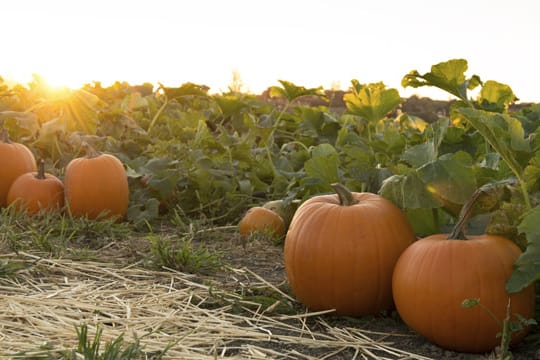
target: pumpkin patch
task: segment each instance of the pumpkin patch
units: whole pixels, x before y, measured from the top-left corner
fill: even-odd
[[[441,359],[474,358],[534,359],[538,355],[540,252],[540,107],[518,104],[509,86],[465,74],[466,61],[458,59],[436,65],[425,75],[413,70],[402,79],[402,86],[436,86],[458,100],[436,102],[438,110],[428,120],[406,106],[397,90],[380,83],[362,84],[354,79],[346,92],[307,88],[283,80],[260,97],[231,90],[225,94],[211,94],[207,87],[189,83],[173,88],[166,86],[93,83],[80,90],[66,89],[51,99],[37,78],[29,87],[0,84],[0,189],[6,194],[0,210],[0,286],[3,300],[0,351],[7,356],[81,356],[86,343],[97,351],[98,335],[103,334],[101,350],[130,346],[150,349],[142,357],[198,358],[205,357]],[[472,209],[466,205],[477,188],[494,190],[483,194]],[[65,324],[83,324],[70,334]],[[410,99],[406,103],[422,104],[425,99]],[[467,91],[479,90],[476,99]]]

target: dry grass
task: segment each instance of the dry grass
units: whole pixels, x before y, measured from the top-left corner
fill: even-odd
[[[387,359],[428,359],[395,348],[384,333],[371,332],[352,327],[333,327],[315,313],[285,314],[277,310],[285,303],[294,304],[295,300],[248,269],[231,269],[230,283],[217,283],[210,280],[174,271],[150,271],[137,265],[125,266],[109,263],[55,259],[43,259],[31,254],[18,254],[17,259],[34,265],[14,276],[0,279],[0,358],[17,358],[14,354],[26,351],[26,356],[44,354],[46,350],[39,350],[39,345],[45,344],[57,351],[73,350],[77,345],[75,327],[86,323],[90,334],[95,334],[98,328],[103,329],[101,341],[109,342],[122,335],[127,342],[139,341],[148,354],[160,352],[170,346],[164,357],[172,359],[205,359],[228,358],[255,359],[322,359],[326,358]],[[241,281],[249,281],[251,285],[275,294],[276,301],[270,305],[247,299],[235,290]],[[4,260],[15,257],[11,254],[3,256]]]

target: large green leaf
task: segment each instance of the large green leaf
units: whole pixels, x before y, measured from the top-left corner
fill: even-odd
[[[521,165],[516,157],[515,151],[530,151],[528,140],[524,138],[524,132],[520,122],[516,119],[506,114],[491,113],[484,110],[469,108],[461,108],[455,111],[466,119],[483,137],[495,150],[501,156],[508,166],[513,172],[515,176],[521,179],[523,170]]]
[[[472,164],[472,160],[468,154],[463,152],[451,154],[446,154],[440,157],[438,160],[427,163],[418,169],[419,178],[425,183],[429,192],[442,201],[447,201],[457,204],[464,204],[470,197],[477,187],[476,180]]]
[[[306,96],[315,96],[323,98],[326,98],[326,95],[323,91],[323,87],[311,88],[307,88],[303,86],[299,86],[289,81],[279,80],[281,87],[277,86],[270,87],[270,96],[275,97],[284,97],[289,103],[301,97]]]
[[[435,86],[463,100],[467,101],[467,89],[473,89],[481,83],[480,78],[475,75],[467,80],[465,74],[468,68],[468,62],[464,59],[453,59],[448,61],[439,63],[431,67],[431,71],[422,75],[416,70],[409,72],[402,80],[402,87],[408,87]]]
[[[415,145],[409,148],[402,153],[401,158],[403,160],[415,167],[419,167],[429,162],[434,161],[438,158],[439,148],[441,145],[449,128],[449,121],[447,118],[443,118],[430,125],[429,129],[432,134],[430,139],[424,143]]]
[[[322,144],[311,148],[311,159],[307,160],[304,166],[306,174],[305,182],[311,184],[318,184],[323,186],[333,184],[331,183],[339,182],[339,176],[338,169],[339,159],[338,154],[334,147],[328,144]]]
[[[508,85],[497,82],[492,80],[487,80],[483,85],[479,95],[479,100],[482,105],[482,109],[491,110],[499,112],[503,112],[513,102],[517,100],[517,98],[514,94],[512,90]]]
[[[344,95],[344,101],[349,111],[354,114],[361,116],[366,119],[371,123],[376,122],[384,118],[387,114],[395,109],[395,107],[401,103],[401,99],[398,91],[392,88],[388,89],[386,87],[382,82],[362,85],[356,80],[352,80],[353,87],[353,91]]]
[[[525,234],[527,239],[528,244],[525,252],[516,260],[515,267],[511,276],[506,285],[507,290],[511,293],[518,292],[533,282],[540,279],[540,220],[540,206],[537,206],[530,211],[523,219],[521,223],[518,227],[518,231]]]
[[[382,196],[388,199],[402,209],[441,208],[441,203],[436,200],[428,190],[425,183],[419,178],[415,170],[408,174],[398,175],[394,175],[386,179],[383,183],[379,193]]]

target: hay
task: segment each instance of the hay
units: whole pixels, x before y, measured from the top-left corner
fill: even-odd
[[[121,335],[127,343],[138,340],[146,352],[158,352],[170,347],[164,358],[173,359],[211,359],[220,358],[263,359],[312,359],[339,358],[340,354],[349,354],[345,358],[367,359],[428,359],[395,348],[390,341],[385,341],[387,334],[370,332],[355,328],[339,328],[328,325],[320,313],[307,313],[287,315],[274,311],[281,303],[295,300],[247,269],[231,269],[233,284],[219,284],[195,276],[173,271],[152,271],[136,266],[123,267],[110,263],[56,259],[42,259],[30,254],[19,254],[17,258],[34,265],[10,278],[0,278],[0,358],[17,358],[16,353],[26,352],[26,356],[44,354],[47,350],[40,350],[39,346],[44,344],[58,351],[73,350],[77,345],[76,326],[87,324],[91,337],[98,328],[102,329],[102,342],[109,342]],[[260,286],[280,295],[281,299],[267,307],[255,302],[246,301],[238,292],[229,290],[239,286],[233,282],[250,281],[250,286]]]

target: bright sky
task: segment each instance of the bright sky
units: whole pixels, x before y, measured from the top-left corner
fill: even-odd
[[[397,88],[403,97],[416,93],[446,100],[449,96],[438,90],[428,92],[416,89],[403,89],[400,84],[402,77],[414,68],[421,73],[429,71],[431,65],[454,58],[466,58],[469,63],[469,75],[477,74],[484,80],[495,80],[508,84],[522,101],[540,102],[540,27],[538,20],[540,0],[457,0],[444,2],[429,0],[375,0],[371,2],[358,0],[280,0],[266,1],[240,0],[95,0],[91,1],[61,0],[18,0],[3,3],[0,18],[2,30],[2,49],[0,57],[0,74],[4,79],[27,83],[33,73],[39,73],[52,84],[76,87],[94,81],[101,81],[105,86],[117,80],[137,84],[148,82],[177,86],[187,81],[210,86],[212,92],[226,91],[234,70],[238,72],[246,90],[258,93],[284,79],[307,87],[348,88],[353,78],[365,83],[382,81],[389,87]]]

